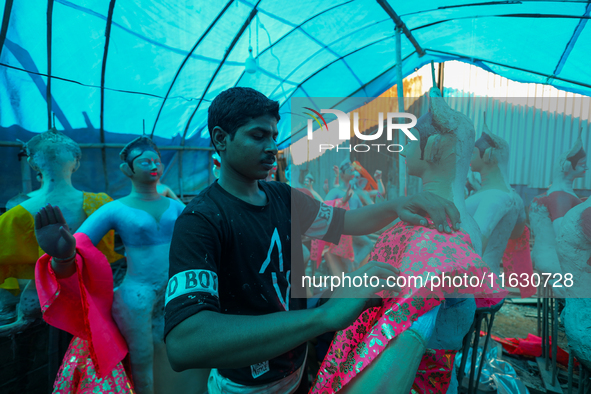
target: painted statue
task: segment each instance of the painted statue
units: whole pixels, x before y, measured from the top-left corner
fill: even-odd
[[[88,193],[77,190],[72,184],[72,174],[80,167],[81,151],[77,143],[59,131],[52,129],[32,138],[25,146],[29,165],[40,174],[43,181],[42,188],[30,198],[0,216],[0,236],[2,243],[0,250],[0,288],[17,293],[20,288],[17,280],[29,280],[20,297],[17,321],[0,327],[0,333],[8,333],[20,331],[41,315],[34,279],[34,272],[37,259],[44,254],[37,242],[34,232],[34,216],[37,211],[48,203],[63,206],[63,214],[73,230],[78,229],[83,222],[100,207],[113,200],[104,193]],[[107,258],[110,263],[123,257],[114,252],[114,231],[109,231],[97,240],[97,247]]]
[[[56,276],[45,280],[52,283],[60,283],[72,277],[78,266],[78,282],[83,281],[88,292],[105,288],[96,283],[112,283],[110,272],[105,271],[103,277],[81,276],[80,267],[88,271],[97,270],[106,263],[85,252],[91,245],[95,245],[105,234],[114,229],[120,235],[125,246],[128,266],[125,278],[112,297],[112,316],[127,345],[135,391],[140,394],[151,393],[204,392],[209,371],[195,370],[175,374],[170,366],[163,341],[163,328],[164,294],[167,282],[169,249],[174,225],[184,206],[176,201],[159,195],[156,188],[158,180],[162,174],[162,165],[158,148],[149,138],[139,137],[128,144],[121,152],[122,163],[119,169],[132,180],[132,190],[129,195],[105,205],[80,227],[73,238],[68,231],[55,226],[38,238],[41,246],[52,256],[63,259],[71,258],[64,263],[52,260],[51,264]],[[58,380],[70,382],[72,369],[63,365]],[[48,295],[47,299],[51,301],[60,294],[51,294],[55,287],[47,287],[43,288]],[[103,303],[108,303],[108,297],[94,296]],[[50,310],[52,306],[50,301],[45,309]],[[70,352],[76,351],[71,343]],[[70,314],[83,313],[71,310]]]
[[[304,186],[312,195],[315,199],[322,202],[324,201],[320,195],[314,189],[314,184],[315,180],[311,173],[309,173],[305,176],[304,181]]]
[[[184,205],[181,200],[168,185],[162,184],[159,179],[159,181],[157,185],[157,191],[159,195],[173,199]]]
[[[569,347],[573,352],[578,361],[584,364],[586,368],[591,369],[591,290],[588,286],[591,282],[591,199],[587,199],[584,203],[578,205],[565,214],[557,235],[557,252],[564,277],[562,284],[566,287],[566,306],[563,312],[563,319]]]
[[[355,179],[355,169],[349,159],[345,159],[339,166],[339,177],[335,181],[339,180],[339,185],[331,189],[325,197],[325,201],[331,201],[345,198],[349,189],[354,191],[350,198],[348,200],[348,205],[350,210],[358,209],[364,205],[358,193],[355,193],[357,186]],[[353,267],[358,266],[369,256],[373,244],[368,236],[353,236],[352,238],[354,246],[356,250],[354,258],[355,263]]]
[[[481,174],[481,188],[466,200],[467,209],[477,222],[482,233],[483,259],[495,274],[500,275],[502,260],[505,274],[508,281],[511,274],[516,278],[521,285],[525,283],[519,275],[526,274],[528,281],[533,273],[529,250],[529,231],[525,226],[526,216],[522,198],[510,186],[508,180],[508,167],[510,151],[509,144],[498,136],[490,132],[485,122],[483,129],[482,136],[476,141],[470,164],[472,171]],[[514,240],[510,245],[524,245],[523,253],[519,253],[513,248],[507,252],[507,258],[503,259],[510,239]],[[523,297],[528,297],[536,292],[536,288],[530,285],[520,288]]]
[[[554,170],[553,183],[546,193],[535,198],[530,205],[529,216],[531,227],[535,240],[532,252],[532,258],[535,270],[545,273],[562,274],[562,272],[556,251],[556,235],[561,225],[563,218],[568,211],[582,202],[573,190],[573,183],[575,179],[583,177],[587,168],[587,157],[583,147],[580,133],[575,145],[569,151],[564,153],[559,157]],[[554,291],[560,293],[560,289],[553,287]]]
[[[417,392],[446,392],[454,381],[452,370],[455,354],[462,347],[462,341],[471,326],[476,308],[474,296],[504,295],[497,283],[463,287],[437,285],[432,293],[427,282],[408,281],[395,298],[384,291],[382,306],[366,310],[350,328],[337,332],[312,388],[312,393],[361,393],[374,392],[407,394],[413,390]],[[474,142],[474,127],[467,117],[449,107],[436,88],[431,90],[430,111],[420,118],[411,131],[417,140],[410,143],[403,149],[409,173],[423,179],[423,189],[454,202],[461,215],[462,230],[452,234],[438,232],[430,220],[427,228],[399,223],[381,235],[370,256],[371,260],[388,263],[399,269],[401,277],[441,278],[445,276],[487,276],[491,272],[480,257],[481,235],[477,224],[468,213],[464,198],[464,186]]]

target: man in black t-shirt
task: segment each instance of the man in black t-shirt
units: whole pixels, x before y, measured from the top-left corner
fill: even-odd
[[[209,382],[209,393],[294,393],[300,384],[306,355],[306,341],[326,332],[340,330],[350,325],[365,308],[382,300],[373,298],[376,288],[339,289],[331,299],[319,308],[306,310],[306,299],[291,297],[291,280],[303,272],[301,234],[338,244],[341,234],[361,235],[375,232],[398,218],[414,224],[426,224],[426,220],[417,213],[425,211],[443,231],[452,232],[447,226],[446,215],[459,227],[459,214],[452,203],[429,193],[403,198],[350,211],[333,208],[279,182],[262,182],[275,162],[278,113],[279,104],[250,88],[231,88],[218,95],[209,108],[208,126],[213,143],[223,162],[219,179],[194,198],[177,220],[171,245],[169,279],[165,302],[165,334],[169,360],[176,371],[194,368],[213,368]],[[387,264],[371,262],[346,276],[376,276],[384,286],[388,277],[399,272]],[[350,298],[339,298],[337,293],[345,291]]]

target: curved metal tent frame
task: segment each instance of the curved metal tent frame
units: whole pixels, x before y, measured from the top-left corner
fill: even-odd
[[[0,80],[6,88],[0,91],[0,130],[39,133],[52,126],[53,112],[59,127],[75,134],[78,129],[94,135],[88,142],[101,145],[101,160],[106,170],[111,144],[119,143],[118,135],[138,135],[144,119],[150,135],[169,147],[207,149],[211,143],[204,133],[209,102],[223,89],[233,86],[250,86],[279,101],[284,114],[278,126],[283,149],[291,142],[290,98],[299,96],[322,97],[377,96],[396,83],[393,45],[389,45],[396,25],[409,31],[403,38],[402,68],[404,77],[428,62],[457,59],[522,82],[546,83],[567,91],[591,95],[591,76],[586,70],[586,43],[591,42],[591,30],[587,25],[591,12],[591,3],[571,0],[457,1],[452,5],[443,5],[434,0],[413,3],[390,0],[291,1],[249,0],[179,4],[157,1],[32,0],[26,3],[3,0],[0,33]],[[270,36],[257,55],[259,70],[255,75],[245,74],[244,67],[249,41],[243,34],[247,28],[256,29],[255,15]],[[536,41],[545,45],[517,45],[519,39]],[[425,56],[419,56],[418,45],[424,50]],[[393,22],[388,7],[397,15]]]

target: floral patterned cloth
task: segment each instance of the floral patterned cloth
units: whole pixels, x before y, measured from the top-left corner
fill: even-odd
[[[351,261],[354,261],[354,253],[352,241],[352,236],[348,235],[342,235],[338,245],[333,244],[320,240],[314,239],[311,243],[311,259],[317,263],[317,269],[320,265],[322,260],[322,253],[327,244],[329,247],[328,252],[335,255],[342,257]],[[348,202],[344,204],[342,203],[342,199],[336,199],[334,200],[324,201],[325,204],[331,206],[346,209],[344,210],[349,210],[349,206]]]
[[[533,268],[530,251],[530,230],[526,226],[521,236],[517,239],[509,239],[503,258],[503,268],[505,275],[505,283],[509,283],[509,279],[512,275],[517,279],[521,297],[526,298],[536,293],[537,289],[531,284],[531,280],[533,273]],[[527,276],[520,277],[523,273]],[[526,277],[527,281],[523,279]],[[522,286],[526,284],[529,286]]]
[[[427,349],[421,360],[414,382],[411,389],[411,394],[445,394],[451,381],[452,369],[457,351],[453,350],[448,350],[438,349],[440,350]]]
[[[92,243],[86,234],[76,232],[76,273],[66,278],[57,278],[51,266],[51,257],[45,254],[38,259],[35,272],[35,280],[43,317],[48,324],[68,332],[84,342],[84,347],[71,345],[68,351],[69,357],[77,356],[77,361],[67,357],[63,360],[79,369],[91,366],[93,371],[83,372],[83,376],[98,376],[104,380],[118,370],[122,360],[126,357],[128,350],[127,344],[112,316],[113,288],[113,280],[111,268],[106,258]],[[76,383],[74,377],[67,378],[74,370],[64,370],[65,377],[57,376]]]
[[[474,250],[468,234],[461,232],[450,234],[440,233],[435,230],[433,223],[429,220],[429,227],[411,226],[400,223],[383,233],[378,240],[370,256],[370,260],[388,263],[400,270],[400,276],[407,279],[411,276],[426,279],[421,287],[419,281],[408,281],[396,298],[391,298],[387,292],[380,292],[383,299],[382,306],[366,310],[350,327],[337,333],[321,366],[311,392],[321,394],[337,392],[376,358],[392,339],[407,329],[421,316],[441,303],[445,297],[471,294],[477,297],[504,297],[507,293],[500,288],[497,277],[489,271],[487,266]],[[448,277],[469,277],[474,276],[478,278],[478,285],[456,286],[445,284],[430,290],[429,280],[435,277],[442,278],[444,274]]]
[[[125,358],[124,362],[119,362],[111,371],[111,373],[101,378],[97,374],[90,356],[90,349],[87,341],[74,336],[70,344],[56,378],[53,389],[53,394],[91,394],[98,393],[109,394],[113,393],[130,394],[134,393],[133,387],[131,381],[129,364]]]

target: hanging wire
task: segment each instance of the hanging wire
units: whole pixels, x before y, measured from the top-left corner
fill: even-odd
[[[280,72],[280,60],[273,52],[273,47],[270,35],[268,31],[262,22],[258,22],[260,23],[260,27],[266,32],[268,38],[270,50],[271,55],[277,60],[277,72],[276,72],[278,77],[281,77]],[[280,85],[284,98],[287,96],[283,86],[284,82],[282,78]],[[258,48],[257,50],[257,57],[258,55]],[[257,17],[258,19],[258,14]]]
[[[259,29],[260,21],[258,13],[256,16],[256,58],[258,58],[259,54]]]

